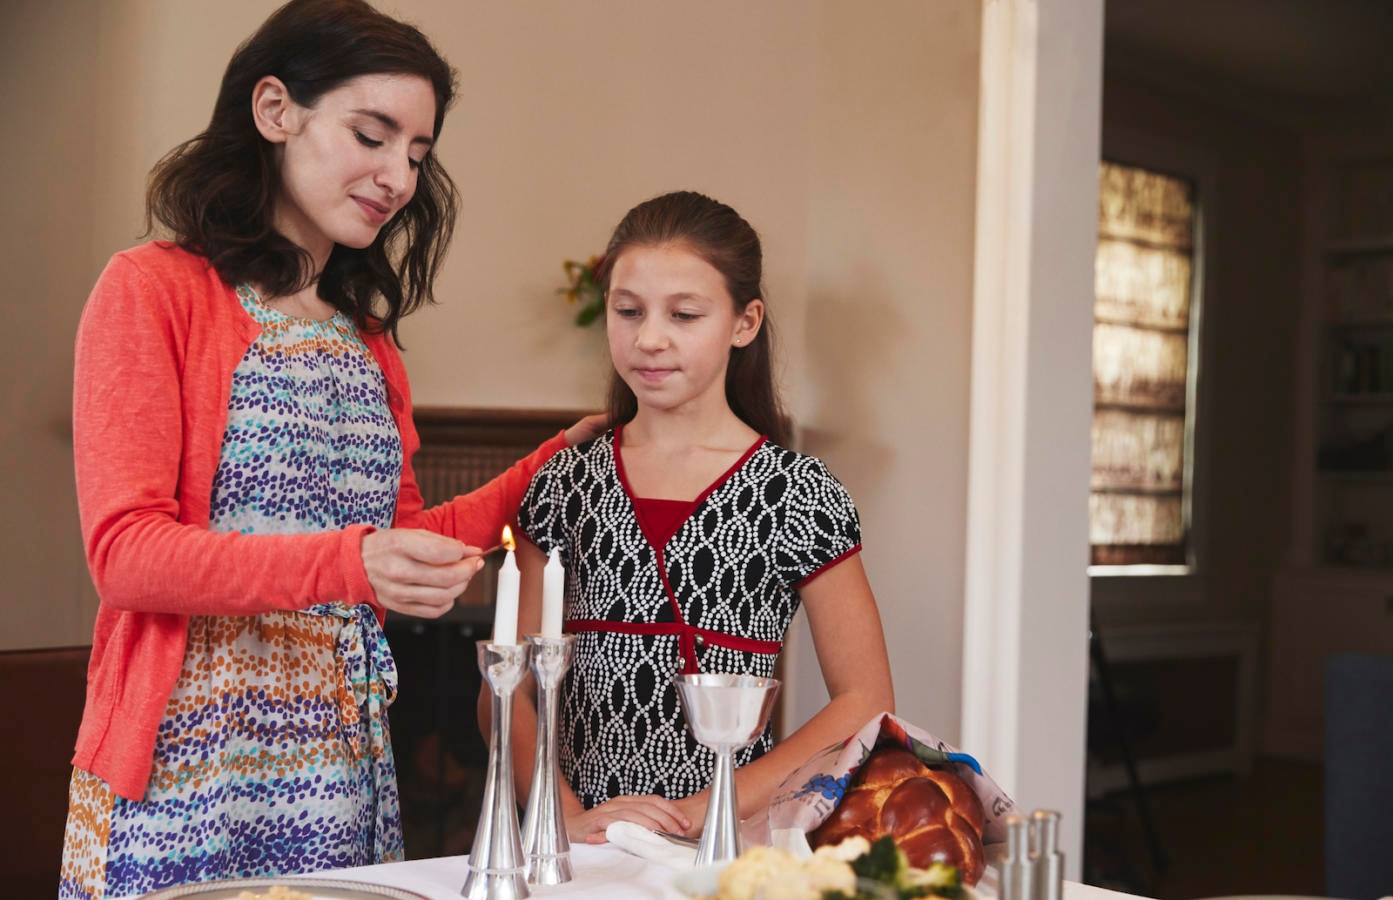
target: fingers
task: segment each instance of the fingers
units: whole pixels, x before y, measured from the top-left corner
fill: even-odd
[[[409,612],[414,615],[437,616],[449,611],[468,585],[468,578],[456,585],[444,587],[427,587],[416,585],[397,585],[387,588],[384,599],[383,592],[379,592],[379,602],[400,612]]]
[[[371,533],[363,538],[361,549],[364,568],[378,601],[389,609],[415,616],[436,617],[449,610],[485,562],[480,556],[465,556],[466,547],[461,542],[426,531],[399,529],[390,529]]]
[[[428,564],[445,564],[458,561],[464,557],[465,546],[462,542],[429,531],[413,529],[390,529],[386,532],[404,553],[419,561]]]
[[[609,425],[608,413],[587,415],[565,431],[565,437],[569,445],[574,446],[598,436],[606,431]]]
[[[673,802],[656,795],[627,795],[613,799],[578,816],[568,829],[572,839],[594,844],[606,842],[605,832],[609,825],[618,821],[628,821],[653,831],[663,831],[682,834],[687,832],[691,824]]]

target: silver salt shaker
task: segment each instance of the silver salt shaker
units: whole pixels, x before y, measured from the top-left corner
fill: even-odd
[[[1032,813],[1030,830],[1032,839],[1031,866],[1031,900],[1062,900],[1063,890],[1064,854],[1059,849],[1059,830],[1061,815],[1058,811],[1038,809]]]
[[[1020,815],[1009,815],[1005,818],[1007,854],[999,864],[999,900],[1032,900],[1033,878],[1033,864],[1031,858],[1030,821]]]

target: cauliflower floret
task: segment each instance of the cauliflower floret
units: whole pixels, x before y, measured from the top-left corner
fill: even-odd
[[[719,877],[719,900],[754,900],[756,890],[766,885],[788,880],[799,869],[799,860],[786,850],[760,845],[751,847],[722,871]]]
[[[869,852],[871,844],[866,838],[858,836],[846,838],[836,845],[823,845],[813,852],[814,857],[825,857],[850,863]]]
[[[855,894],[856,881],[855,874],[848,863],[825,854],[802,861],[787,851],[766,846],[752,846],[721,872],[718,882],[718,900],[820,900],[824,891],[839,890],[849,894]]]
[[[807,877],[808,883],[816,892],[815,896],[820,897],[823,891],[840,891],[850,896],[856,895],[857,881],[855,873],[848,861],[832,858],[826,855],[820,857],[816,855],[804,861],[802,871]]]

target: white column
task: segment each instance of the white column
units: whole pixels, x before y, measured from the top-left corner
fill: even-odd
[[[986,0],[983,5],[964,637],[962,746],[975,754],[1023,809],[1050,808],[1062,811],[1069,878],[1079,878],[1082,840],[1087,682],[1088,540],[1087,515],[1092,397],[1091,344],[1102,60],[1102,0]]]

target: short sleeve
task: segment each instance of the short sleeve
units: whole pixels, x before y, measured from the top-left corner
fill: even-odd
[[[786,513],[777,558],[781,578],[796,589],[821,572],[861,549],[861,531],[857,511],[849,493],[819,459],[802,456],[791,471]]]
[[[564,557],[569,551],[564,538],[565,529],[563,511],[565,491],[564,481],[567,468],[563,463],[563,458],[570,455],[570,451],[562,451],[541,467],[533,477],[524,495],[518,514],[518,526],[521,533],[544,553],[549,553],[553,549],[560,549]]]

